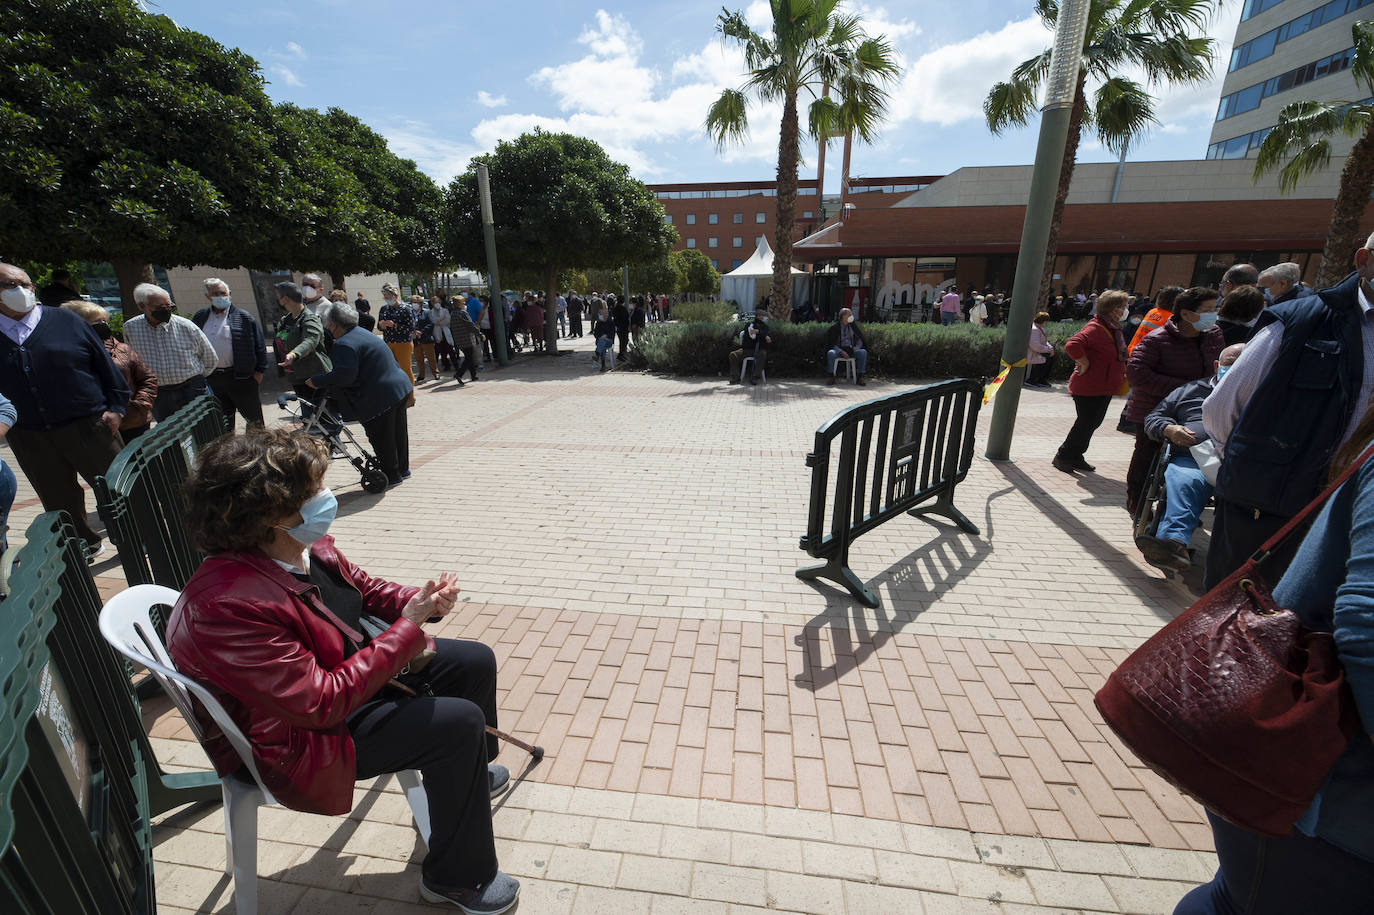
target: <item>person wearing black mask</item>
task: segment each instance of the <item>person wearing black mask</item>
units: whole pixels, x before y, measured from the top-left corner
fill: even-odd
[[[170,295],[162,287],[149,283],[141,283],[133,290],[133,297],[143,314],[125,321],[123,328],[125,340],[159,379],[159,395],[153,407],[153,419],[162,421],[193,400],[208,393],[206,378],[217,368],[218,356],[208,338],[193,322],[174,313]]]
[[[755,312],[753,318],[739,336],[740,347],[729,354],[730,368],[729,384],[736,384],[742,380],[741,362],[748,357],[754,358],[753,370],[750,377],[750,384],[756,384],[760,375],[766,375],[767,350],[773,343],[768,331],[766,311],[760,309]]]

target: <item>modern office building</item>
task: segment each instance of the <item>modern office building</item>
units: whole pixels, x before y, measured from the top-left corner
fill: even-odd
[[[1252,157],[1263,139],[1277,122],[1280,109],[1293,102],[1311,99],[1322,101],[1363,101],[1366,93],[1358,87],[1351,70],[1354,54],[1351,25],[1360,19],[1374,17],[1374,0],[1244,0],[1239,22],[1223,85],[1207,152],[1207,159]],[[1333,151],[1338,157],[1347,154],[1354,141],[1342,137],[1334,142]]]

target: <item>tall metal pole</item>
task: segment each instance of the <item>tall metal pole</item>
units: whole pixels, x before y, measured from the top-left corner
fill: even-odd
[[[1060,5],[1033,172],[1019,252],[1002,358],[1003,365],[1012,367],[995,398],[986,455],[991,461],[1008,461],[1023,380],[1032,321],[1037,309],[1040,283],[1047,253],[1049,232],[1080,69],[1090,0],[1065,0]]]
[[[622,287],[623,295],[622,304],[625,304],[627,308],[630,295],[630,284],[628,266],[622,266]]]
[[[495,347],[498,365],[505,367],[510,364],[507,342],[505,303],[501,291],[495,241],[488,169],[485,164],[479,163],[477,167],[478,186],[486,254],[489,291],[492,313],[490,317],[495,339]]]

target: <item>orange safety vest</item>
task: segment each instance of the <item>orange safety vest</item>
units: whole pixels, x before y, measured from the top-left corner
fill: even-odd
[[[1153,307],[1146,315],[1137,329],[1127,347],[1129,355],[1144,337],[1154,330],[1164,326],[1172,316],[1172,311],[1159,307]]]

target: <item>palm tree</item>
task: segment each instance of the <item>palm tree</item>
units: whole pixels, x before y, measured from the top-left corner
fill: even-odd
[[[1278,122],[1261,143],[1254,168],[1255,181],[1277,169],[1281,192],[1292,192],[1302,180],[1330,165],[1332,136],[1341,135],[1356,139],[1343,167],[1316,283],[1318,288],[1334,285],[1349,267],[1352,253],[1366,241],[1360,222],[1374,187],[1374,105],[1368,102],[1310,101],[1293,102],[1281,109]],[[1355,53],[1352,71],[1358,84],[1374,95],[1374,21],[1356,21],[1352,26]]]
[[[748,135],[747,108],[751,97],[764,103],[781,102],[783,107],[778,149],[775,257],[769,310],[776,319],[788,316],[801,129],[797,104],[805,92],[811,99],[807,113],[806,135],[815,140],[851,131],[865,142],[872,142],[888,107],[888,87],[900,74],[889,42],[882,36],[870,37],[864,31],[857,16],[838,11],[839,0],[771,0],[772,32],[764,35],[751,28],[742,13],[722,11],[716,26],[723,40],[742,46],[749,73],[741,89],[726,89],[707,111],[706,130],[720,148],[743,141]],[[832,95],[823,94],[828,85]]]
[[[1193,34],[1204,29],[1220,0],[1091,0],[1085,39],[1049,237],[1047,256],[1038,301],[1043,302],[1049,292],[1064,206],[1070,186],[1083,129],[1093,130],[1104,146],[1120,156],[1156,122],[1154,98],[1150,90],[1166,84],[1195,84],[1208,79],[1212,71],[1213,39]],[[1008,81],[995,84],[982,105],[987,122],[993,134],[1027,124],[1038,108],[1039,89],[1051,69],[1051,48],[1017,65]],[[1036,0],[1035,9],[1045,26],[1055,29],[1060,5],[1058,0]],[[1145,85],[1122,73],[1143,73]]]

